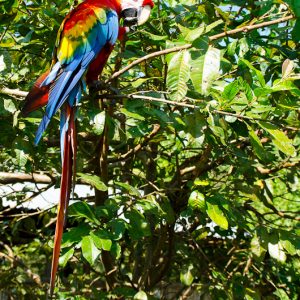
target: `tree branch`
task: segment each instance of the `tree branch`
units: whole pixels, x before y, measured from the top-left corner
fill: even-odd
[[[30,182],[43,184],[47,184],[56,182],[56,178],[46,174],[32,173],[33,174],[20,173],[16,173],[0,172],[0,184],[9,184],[25,182]]]
[[[25,98],[27,96],[28,92],[18,90],[18,89],[1,88],[0,90],[0,94],[11,96],[19,97],[23,97]]]
[[[58,176],[53,176],[49,174],[31,173],[33,174],[19,173],[0,172],[0,184],[7,184],[22,183],[26,182],[38,184],[52,184],[56,183],[59,178]],[[79,179],[75,182],[80,184],[87,185],[83,180]]]
[[[258,172],[264,175],[268,175],[274,173],[275,173],[283,169],[285,169],[295,167],[300,165],[300,161],[295,161],[297,162],[287,162],[275,168],[271,169],[266,169],[261,167],[257,167]]]
[[[290,20],[294,19],[294,15],[290,15],[285,17],[284,17],[274,20],[265,22],[258,24],[252,25],[248,25],[235,29],[223,32],[209,37],[210,42],[224,37],[233,35],[242,32],[248,32],[257,29],[277,24],[289,21]],[[149,54],[134,61],[119,71],[114,73],[107,82],[109,82],[118,77],[132,68],[137,65],[149,59],[156,57],[165,55],[170,53],[177,52],[188,49],[192,48],[192,44],[185,44],[187,45],[179,46],[159,51]]]

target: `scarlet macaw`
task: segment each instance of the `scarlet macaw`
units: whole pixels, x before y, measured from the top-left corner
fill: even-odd
[[[149,17],[151,9],[154,5],[152,0],[85,0],[66,16],[62,23],[57,36],[51,68],[38,79],[26,98],[22,112],[24,116],[41,107],[46,105],[46,112],[36,133],[35,144],[38,144],[52,117],[59,109],[61,110],[60,125],[60,141],[61,147],[62,169],[60,199],[57,216],[52,263],[50,285],[50,294],[52,295],[54,289],[66,212],[70,196],[72,181],[72,173],[75,168],[76,156],[76,135],[75,122],[77,106],[80,100],[82,91],[85,90],[86,84],[91,84],[101,73],[118,37],[124,30],[119,24],[119,19],[123,17],[125,26],[145,23]]]

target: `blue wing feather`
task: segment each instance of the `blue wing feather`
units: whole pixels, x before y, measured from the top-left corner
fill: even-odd
[[[74,105],[80,101],[80,97],[78,97],[78,93],[85,89],[86,84],[83,77],[90,63],[95,59],[102,49],[107,43],[115,44],[118,36],[118,30],[119,26],[117,13],[109,10],[107,12],[107,22],[103,25],[99,20],[96,24],[87,34],[87,38],[88,42],[83,45],[78,46],[73,55],[72,61],[64,61],[62,65],[60,61],[56,62],[49,74],[42,84],[41,86],[50,85],[49,100],[46,109],[46,113],[40,124],[36,134],[35,144],[38,144],[52,117],[62,106],[67,100]]]

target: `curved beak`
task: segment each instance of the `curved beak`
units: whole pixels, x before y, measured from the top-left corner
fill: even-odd
[[[138,17],[137,15],[138,21],[137,25],[142,25],[147,22],[147,21],[149,18],[151,13],[151,9],[152,9],[150,5],[145,5],[143,8],[142,6],[138,12]]]

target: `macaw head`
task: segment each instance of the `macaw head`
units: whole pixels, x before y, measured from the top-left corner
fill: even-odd
[[[122,9],[121,15],[124,19],[124,26],[128,26],[130,27],[136,25],[141,25],[145,23],[150,17],[151,9],[153,8],[154,4],[152,0],[121,0],[121,11]]]

